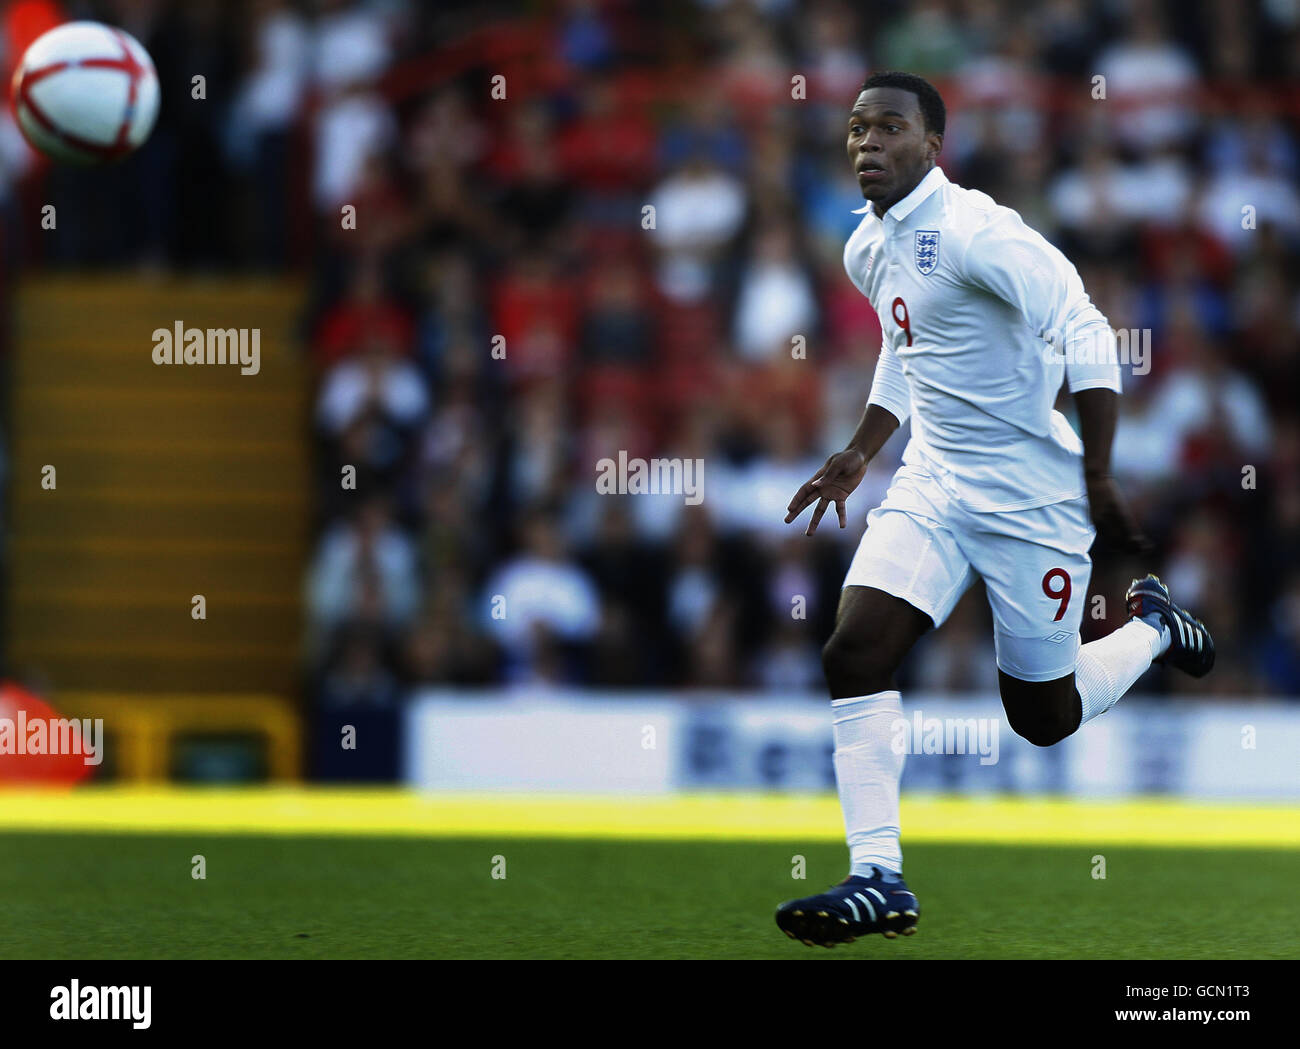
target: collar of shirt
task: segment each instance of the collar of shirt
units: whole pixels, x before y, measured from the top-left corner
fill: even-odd
[[[932,168],[909,194],[889,209],[884,218],[900,222],[933,193],[949,181],[940,167],[936,165]],[[873,204],[869,202],[861,208],[853,210],[853,214],[873,213]]]

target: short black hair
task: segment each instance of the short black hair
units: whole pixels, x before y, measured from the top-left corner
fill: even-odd
[[[943,135],[946,127],[946,108],[940,95],[933,85],[920,76],[906,72],[890,71],[883,71],[869,75],[860,88],[859,93],[876,87],[897,88],[915,94],[925,121],[927,131]]]

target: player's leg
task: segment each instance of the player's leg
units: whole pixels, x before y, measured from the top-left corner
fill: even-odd
[[[832,700],[873,694],[894,689],[894,674],[916,641],[934,625],[930,616],[905,600],[871,586],[847,585],[842,589],[834,631],[822,651],[822,662]]]
[[[1091,574],[1090,548],[1094,534],[1083,499],[1026,510],[994,513],[956,512],[951,515],[955,535],[973,567],[984,580],[995,627],[995,645],[1001,695],[1009,726],[1019,735],[1038,746],[1049,746],[1075,731],[1081,720],[1074,675],[1079,649],[1079,629]]]
[[[1010,726],[1020,735],[1038,746],[1051,746],[1114,705],[1154,662],[1165,662],[1199,678],[1213,668],[1215,653],[1213,639],[1205,625],[1171,601],[1167,587],[1154,575],[1133,581],[1126,596],[1130,620],[1105,637],[1085,645],[1078,645],[1074,673],[1047,681],[1024,681],[999,668],[1001,695]],[[1044,642],[1038,641],[1039,655],[1029,653],[1020,639],[1006,639],[999,642],[999,651],[1017,648],[1018,673],[1026,667],[1047,665],[1053,658]]]
[[[905,756],[892,746],[903,709],[893,676],[918,638],[932,627],[942,624],[975,577],[944,517],[949,505],[943,493],[923,472],[903,467],[883,504],[869,515],[867,529],[847,573],[835,628],[823,651],[823,663],[832,699],[836,775],[850,852],[850,874],[871,877],[873,868],[901,874],[902,864],[898,820],[898,786]]]
[[[917,639],[933,625],[941,624],[974,578],[950,531],[942,523],[942,509],[923,481],[903,468],[884,504],[870,515],[868,527],[847,575],[834,631],[822,654],[832,698],[835,771],[850,851],[851,873],[843,883],[818,896],[789,901],[778,908],[777,923],[787,934],[808,944],[832,945],[877,931],[889,938],[914,932],[920,905],[902,880],[898,791],[905,755],[893,746],[897,722],[902,718],[901,696],[894,686],[894,673]]]
[[[999,681],[1001,697],[1009,726],[1021,737],[1038,746],[1050,746],[1074,732],[1080,724],[1080,699],[1076,687],[1074,673],[1049,681],[1024,681],[1007,673],[999,667]]]
[[[1126,594],[1127,622],[1105,637],[1080,647],[1075,674],[1075,685],[1080,701],[1080,724],[1084,724],[1114,706],[1153,662],[1172,666],[1198,678],[1208,673],[1214,665],[1215,649],[1212,637],[1205,625],[1171,600],[1168,589],[1155,575],[1132,581]]]
[[[1106,637],[1082,646],[1078,633],[1092,567],[1087,552],[1093,536],[1084,499],[1011,514],[990,515],[982,521],[991,531],[962,536],[966,551],[985,579],[996,626],[996,645],[1002,698],[1009,724],[1018,734],[1039,746],[1051,746],[1115,704],[1155,660],[1170,652],[1169,662],[1200,677],[1213,664],[1213,644],[1205,627],[1171,602],[1166,588],[1153,577],[1134,582],[1128,594],[1130,621]],[[1179,642],[1175,652],[1169,641],[1171,627]]]
[[[901,696],[895,687],[894,674],[917,640],[934,626],[931,617],[911,603],[874,586],[846,585],[842,592],[835,630],[823,650],[823,664],[832,697],[834,764],[850,855],[850,875],[874,877],[873,868],[896,874],[902,873],[898,792],[905,755],[892,747],[897,723],[902,717]],[[893,532],[891,523],[873,526]]]
[[[845,881],[822,894],[788,901],[777,909],[776,923],[788,936],[808,944],[829,947],[878,931],[888,938],[915,933],[921,907],[901,877],[899,786],[905,755],[892,746],[896,723],[902,716],[900,694],[894,687],[894,673],[918,638],[934,626],[930,616],[904,600],[875,587],[847,584],[842,591],[834,632],[823,650],[823,663],[833,699],[834,765],[850,854],[850,874]]]
[[[984,579],[995,626],[995,642],[1001,696],[1009,727],[1024,739],[1038,746],[1052,746],[1079,728],[1083,707],[1076,676],[1081,654],[1079,631],[1093,567],[1088,553],[1094,535],[1084,499],[1021,511],[963,515],[960,537],[967,554]],[[1150,663],[1149,650],[1143,648],[1146,660],[1138,674]]]

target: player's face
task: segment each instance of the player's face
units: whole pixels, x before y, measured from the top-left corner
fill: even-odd
[[[942,144],[942,136],[927,132],[917,97],[912,92],[897,88],[877,87],[861,92],[849,116],[847,150],[864,198],[876,205],[877,214],[882,214],[909,193],[933,166]]]

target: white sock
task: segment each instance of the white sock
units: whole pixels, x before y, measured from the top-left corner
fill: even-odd
[[[901,695],[895,690],[870,695],[833,700],[834,764],[850,853],[851,874],[871,876],[870,866],[900,874],[902,869],[899,811],[899,784],[906,756],[904,752],[894,753],[895,723],[902,718]]]
[[[1141,620],[1134,619],[1105,637],[1080,647],[1076,663],[1075,684],[1081,700],[1083,724],[1110,709],[1129,689],[1163,651],[1165,643],[1162,633]]]

